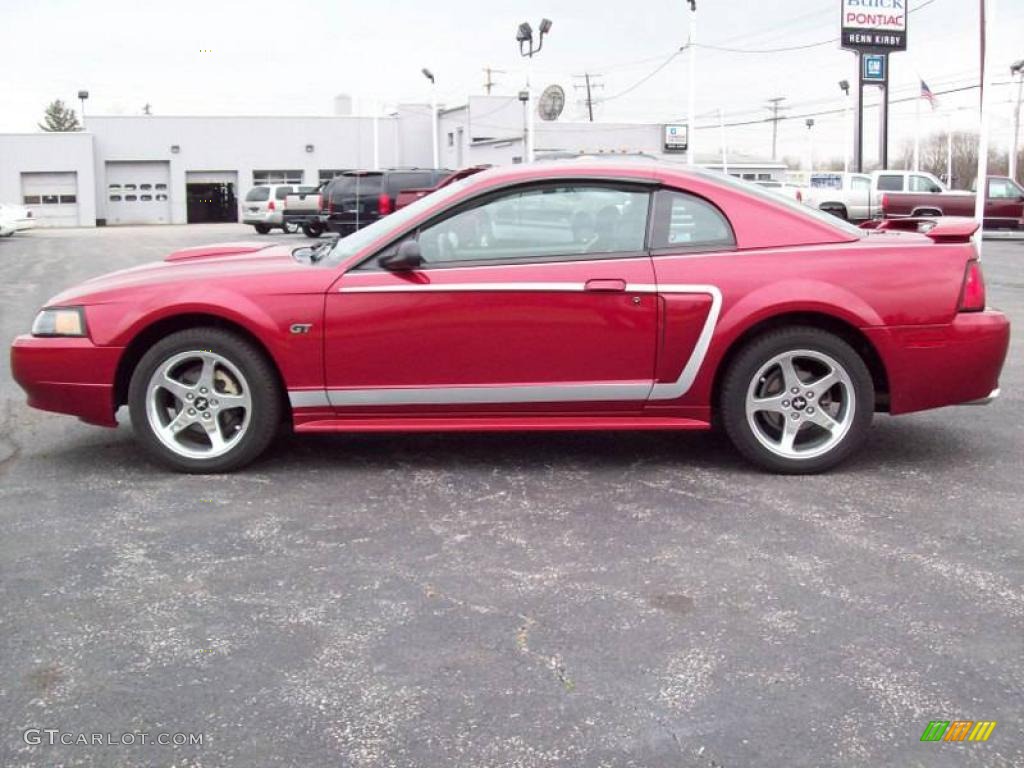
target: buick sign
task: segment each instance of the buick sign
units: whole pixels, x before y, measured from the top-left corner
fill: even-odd
[[[842,17],[841,22],[841,48],[865,52],[886,52],[906,50],[908,0],[840,0]]]

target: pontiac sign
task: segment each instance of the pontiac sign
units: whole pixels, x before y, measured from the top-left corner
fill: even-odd
[[[865,52],[885,52],[906,50],[908,0],[840,0],[842,16],[841,23],[841,48]]]

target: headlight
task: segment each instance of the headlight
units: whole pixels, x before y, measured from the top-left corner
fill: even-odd
[[[83,309],[79,307],[72,307],[68,308],[49,308],[41,310],[35,319],[31,332],[33,336],[86,336],[86,329]]]

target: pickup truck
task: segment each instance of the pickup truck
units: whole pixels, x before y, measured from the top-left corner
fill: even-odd
[[[975,211],[976,191],[950,192],[940,188],[923,191],[887,191],[882,194],[880,206],[880,218],[890,219],[929,216],[956,216],[973,217]],[[1024,189],[1009,177],[989,176],[987,180],[987,191],[984,209],[984,225],[986,229],[1024,229]]]
[[[804,203],[848,221],[862,221],[872,218],[872,177],[868,173],[818,172],[810,174],[807,187],[804,191]]]
[[[400,209],[417,200],[456,181],[492,167],[488,164],[460,168],[431,187],[423,187],[409,188],[400,190],[396,198],[395,209]]]
[[[322,198],[321,194],[325,184],[318,187],[306,186],[299,186],[296,192],[288,194],[284,201],[283,210],[283,220],[286,225],[293,224],[299,226],[307,237],[318,238],[326,229],[321,220],[321,208]]]

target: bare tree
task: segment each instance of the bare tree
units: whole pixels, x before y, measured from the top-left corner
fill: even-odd
[[[949,187],[955,189],[970,189],[974,184],[977,173],[979,138],[978,134],[969,132],[952,132],[952,179],[945,179]],[[945,178],[947,171],[947,132],[939,132],[922,138],[920,145],[920,169],[941,178]],[[990,146],[988,171],[990,175],[1005,175],[1008,171],[1008,154]],[[898,166],[907,169],[912,168],[913,158],[913,141],[905,141],[897,160]]]

